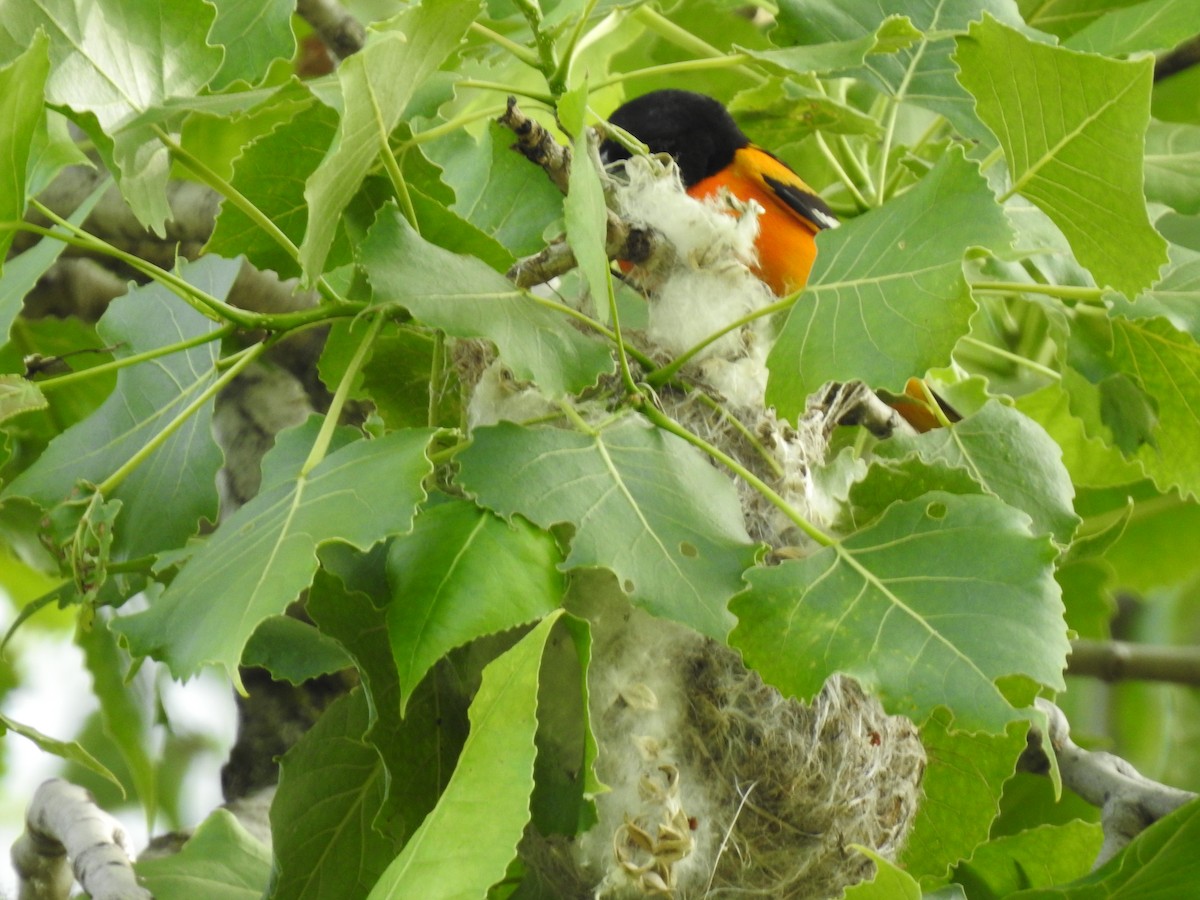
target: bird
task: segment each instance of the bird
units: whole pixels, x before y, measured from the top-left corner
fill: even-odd
[[[647,93],[620,105],[607,121],[639,140],[653,153],[666,153],[674,159],[687,194],[700,201],[726,190],[744,202],[754,201],[762,208],[755,245],[757,259],[752,271],[778,296],[786,296],[805,288],[816,256],[816,234],[839,224],[836,215],[814,189],[781,159],[751,141],[721,102],[707,95],[681,89],[662,89]],[[911,378],[900,395],[888,394],[885,401],[921,433],[940,426],[942,417],[955,422],[960,416],[919,378]],[[600,156],[606,166],[631,157],[631,150],[611,137],[601,143]],[[935,402],[943,416],[939,417],[933,408]]]
[[[815,235],[823,229],[836,227],[839,221],[821,197],[781,160],[753,142],[744,134],[723,104],[708,95],[677,89],[665,89],[647,93],[623,104],[610,116],[609,121],[647,145],[652,152],[669,154],[677,163],[686,193],[699,200],[714,196],[724,189],[744,202],[755,201],[761,207],[755,273],[778,297],[793,293],[806,285],[816,254]],[[601,144],[601,158],[607,165],[632,155],[626,147],[611,138]]]

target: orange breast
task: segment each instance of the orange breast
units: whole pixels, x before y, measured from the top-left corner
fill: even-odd
[[[759,218],[759,233],[756,243],[758,262],[754,272],[778,295],[782,296],[802,288],[807,282],[816,254],[814,238],[816,227],[784,202],[763,179],[764,175],[785,183],[795,185],[806,191],[810,190],[791,169],[773,157],[753,147],[746,147],[737,151],[733,162],[720,172],[699,182],[688,189],[689,195],[701,199],[714,195],[723,187],[743,201],[755,200],[765,211]]]

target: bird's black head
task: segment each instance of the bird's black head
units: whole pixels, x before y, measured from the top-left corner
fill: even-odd
[[[612,114],[609,121],[628,132],[647,145],[652,152],[670,154],[678,164],[685,186],[689,187],[721,170],[732,161],[736,150],[748,145],[749,141],[720,102],[703,94],[673,89],[652,92],[625,103]],[[600,147],[601,156],[605,164],[630,157],[630,152],[615,141],[607,140]]]

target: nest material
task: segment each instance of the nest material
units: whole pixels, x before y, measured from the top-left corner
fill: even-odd
[[[758,896],[776,898],[825,898],[871,875],[872,862],[849,846],[859,843],[890,859],[900,850],[918,806],[925,755],[914,726],[906,717],[890,716],[850,678],[833,676],[810,705],[786,698],[743,665],[737,652],[680,626],[626,607],[619,617],[604,611],[592,621],[595,639],[591,684],[592,724],[601,750],[597,774],[612,790],[597,799],[599,822],[579,843],[579,863],[603,898]]]

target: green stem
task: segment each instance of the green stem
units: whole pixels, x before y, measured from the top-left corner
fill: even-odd
[[[540,102],[552,108],[555,103],[555,97],[550,94],[525,89],[509,84],[477,79],[462,79],[455,82],[455,87],[494,91],[507,95],[511,94]]]
[[[1003,147],[996,147],[980,162],[980,171],[984,172],[998,161],[1003,158]]]
[[[578,14],[578,18],[561,59],[553,72],[547,79],[552,91],[557,94],[561,94],[566,90],[570,68],[573,63],[577,47],[598,0],[588,0],[584,9]]]
[[[1046,366],[1018,354],[985,342],[968,335],[961,337],[960,341],[1005,359],[1019,366],[1023,367],[1057,381],[1061,381],[1062,377],[1060,373]]]
[[[702,403],[721,416],[723,420],[736,430],[752,447],[777,478],[783,478],[785,474],[784,468],[755,435],[735,416],[731,414],[713,398],[703,392],[698,392],[694,395]]]
[[[400,145],[403,150],[456,133],[468,125],[482,119],[491,119],[497,117],[504,112],[505,107],[497,105],[463,114],[438,125],[414,134]]]
[[[238,352],[234,363],[169,422],[132,456],[97,487],[98,493],[107,497],[140,465],[162,445],[193,415],[267,348],[267,342],[260,342]]]
[[[630,396],[641,394],[630,370],[627,351],[620,323],[618,307],[616,301],[612,272],[606,269],[607,298],[613,329],[614,336],[618,352],[618,358],[621,375],[626,389]]]
[[[553,36],[542,30],[542,12],[536,0],[513,0],[513,3],[529,24],[536,46],[539,61],[537,65],[549,84],[553,93],[557,96],[562,91],[556,88],[552,78],[559,68],[559,64],[554,47]]]
[[[353,382],[365,360],[369,349],[377,336],[384,320],[384,315],[380,314],[374,317],[340,380],[313,445],[300,471],[300,478],[306,477],[324,458],[327,452]]]
[[[618,334],[594,319],[568,305],[527,291],[522,291],[525,297],[544,307],[572,318],[587,328],[600,334],[615,344],[618,340]],[[632,346],[626,346],[626,353],[648,370],[654,368],[654,361]]]
[[[56,231],[27,223],[20,223],[21,230],[52,238],[88,251],[117,259],[150,278],[162,284],[206,317],[217,321],[232,322],[243,328],[252,328],[253,315],[237,309],[219,300],[174,274],[112,245],[63,219],[35,199],[31,199],[30,205],[67,232]]]
[[[540,61],[536,52],[477,22],[473,22],[469,28],[487,40],[505,49],[519,60],[532,68],[538,68]]]
[[[592,90],[598,90],[612,85],[639,78],[684,75],[699,71],[719,70],[729,68],[742,67],[752,57],[742,54],[730,54],[717,57],[687,60],[656,65],[615,75],[599,81],[592,86]],[[746,73],[751,76],[753,72],[747,68]]]
[[[972,292],[987,295],[999,295],[1029,293],[1050,296],[1061,299],[1081,301],[1087,303],[1100,303],[1108,292],[1102,288],[1081,286],[1012,282],[975,282],[970,285]]]
[[[380,127],[379,133],[380,155],[392,185],[394,193],[410,226],[420,235],[420,230],[414,205],[400,166],[391,148],[387,134],[380,119],[377,123]]]
[[[647,29],[697,57],[718,58],[725,58],[729,56],[718,48],[704,41],[668,19],[660,13],[647,6],[640,6],[633,14]],[[746,66],[744,70],[745,74],[757,84],[767,83],[768,78]],[[740,59],[737,64],[743,63]]]
[[[642,414],[656,425],[688,442],[728,468],[748,483],[808,536],[822,546],[831,546],[836,543],[833,539],[804,518],[773,489],[740,463],[719,449],[695,435],[664,414],[649,402],[642,406]]]
[[[433,337],[433,345],[431,357],[429,397],[428,401],[427,422],[430,427],[437,427],[440,421],[441,405],[445,375],[444,369],[445,363],[445,334],[441,331],[435,331]]]
[[[583,433],[594,437],[598,434],[598,430],[594,428],[586,422],[574,407],[568,400],[563,399],[558,402],[560,408],[567,419],[569,419],[576,428]]]
[[[816,143],[822,154],[833,169],[838,177],[861,209],[868,209],[869,205],[857,186],[826,142],[820,131],[815,131],[814,136]]]
[[[875,206],[881,206],[885,200],[889,176],[888,170],[890,153],[895,134],[899,108],[899,101],[893,100],[889,106],[883,139],[881,143],[879,169],[876,181]]]
[[[684,352],[666,365],[652,371],[645,378],[649,384],[657,386],[667,382],[688,362],[707,347],[727,334],[740,328],[759,318],[767,317],[790,308],[799,297],[797,293],[746,314],[723,327]]]
[[[234,333],[236,327],[230,323],[219,329],[179,342],[128,356],[88,368],[37,381],[38,388],[44,392],[53,390],[75,382],[178,352],[182,352],[215,340],[221,340]]]

